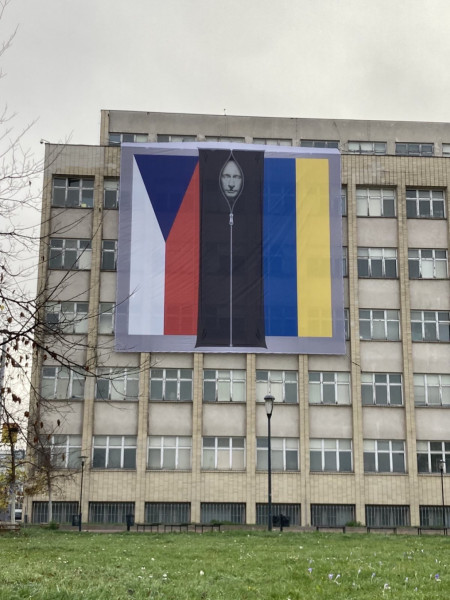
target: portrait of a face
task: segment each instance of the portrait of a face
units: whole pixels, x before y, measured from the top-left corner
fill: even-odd
[[[228,200],[235,200],[239,195],[242,189],[243,181],[243,174],[238,164],[233,159],[229,159],[220,173],[220,184],[223,193]]]

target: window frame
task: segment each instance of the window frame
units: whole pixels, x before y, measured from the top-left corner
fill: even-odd
[[[104,178],[103,187],[103,208],[106,210],[117,210],[119,206],[119,198],[120,180],[117,178]]]
[[[408,219],[446,219],[446,203],[445,190],[441,188],[406,188],[406,215]],[[430,210],[421,212],[421,208],[426,206],[427,204]],[[442,211],[436,209],[442,204]],[[441,193],[442,197],[436,195]],[[412,206],[414,210],[411,210]]]
[[[246,471],[246,441],[245,437],[239,436],[202,436],[202,450],[201,469],[207,471]],[[206,466],[205,454],[205,450],[208,452],[213,451],[214,466]],[[239,465],[238,467],[233,464],[234,451],[235,452],[242,455],[243,466]],[[218,466],[219,462],[227,452],[228,454],[228,467],[224,468]],[[214,440],[214,445],[205,446],[205,440]],[[228,440],[228,446],[220,445],[219,440],[222,440],[221,444],[224,444],[223,440]],[[238,445],[242,443],[242,446]]]
[[[47,365],[42,367],[40,392],[42,397],[48,400],[66,400],[75,401],[84,399],[84,392],[86,376],[85,375],[67,367],[58,365]],[[53,395],[44,395],[44,381],[49,381],[53,380]],[[59,387],[59,382],[67,380],[67,393],[62,397],[58,395]],[[74,385],[80,385],[80,392],[74,395]],[[49,372],[50,370],[54,370],[54,375],[51,376],[45,372]]]
[[[55,464],[55,468],[68,469],[79,469],[81,466],[82,434],[53,434],[49,440],[52,463],[53,462],[61,457],[64,464],[60,465]],[[73,463],[72,460],[74,454],[78,454],[77,459]],[[66,438],[64,443],[57,438]]]
[[[73,208],[92,209],[94,205],[94,197],[95,181],[94,177],[65,176],[54,175],[52,183],[52,208]],[[56,204],[55,201],[55,190],[64,190],[64,202]],[[77,203],[73,204],[69,202],[69,190],[78,190],[77,197],[78,195]],[[70,182],[79,182],[79,184],[71,186]],[[57,181],[61,182],[61,185],[55,185]],[[86,192],[92,192],[89,194]]]
[[[158,471],[158,470],[181,471],[190,471],[192,467],[192,436],[185,436],[149,435],[147,439],[147,470]],[[150,454],[152,450],[156,452],[159,451],[159,467],[151,466]],[[184,467],[180,466],[180,459],[183,452],[188,454],[189,460],[188,459],[189,467]],[[166,466],[169,459],[166,455],[170,452],[174,452],[174,467]],[[168,441],[166,446],[165,443],[167,439],[172,440],[173,438],[176,442],[170,446]],[[151,445],[151,440],[159,441],[159,445]],[[190,444],[187,444],[187,440],[189,440]]]
[[[380,406],[384,407],[389,406],[396,407],[400,407],[404,406],[403,387],[403,378],[402,373],[394,373],[390,372],[386,373],[374,372],[361,372],[361,400],[362,406]],[[386,404],[377,400],[377,389],[381,388],[386,388]],[[400,404],[392,401],[392,393],[394,389],[400,390]],[[372,402],[366,402],[363,387],[370,388],[372,395]],[[386,377],[386,381],[377,381],[377,376],[379,379],[381,375]],[[400,377],[400,382],[390,381],[394,377]],[[371,381],[368,380],[370,376]]]
[[[117,269],[118,242],[118,240],[110,240],[102,239],[101,246],[101,264],[100,269],[103,271],[116,271]],[[113,257],[113,266],[105,266],[105,263],[107,263],[111,254]],[[106,247],[109,244],[113,245],[110,248]]]
[[[115,324],[116,306],[115,302],[99,302],[98,323],[98,335],[113,335],[115,331]],[[108,327],[105,327],[105,323],[107,321]],[[109,326],[109,321],[111,321],[111,325]]]
[[[398,309],[365,309],[359,308],[359,325],[360,341],[382,341],[395,342],[401,340],[400,313]],[[378,323],[383,323],[384,335],[383,337],[374,337],[374,328]],[[389,337],[389,329],[388,327],[389,323],[397,323],[398,337]],[[370,337],[364,337],[361,332],[362,331],[361,324],[369,322],[370,332]],[[397,319],[387,317],[389,317],[388,313],[395,313],[397,314]],[[369,313],[369,317],[362,317],[361,312]],[[383,313],[383,318],[380,316],[375,317],[373,313]]]
[[[137,435],[94,435],[92,441],[92,469],[107,470],[111,469],[132,470],[136,470],[137,439]],[[110,466],[111,460],[111,451],[120,449],[120,466]],[[132,460],[134,461],[134,467],[124,467],[125,457],[125,453],[130,450],[134,450],[134,456]],[[96,464],[99,458],[95,456],[95,451],[97,451],[105,449],[104,466],[100,466]],[[111,444],[112,438],[121,438],[120,444]],[[102,444],[95,440],[98,438],[106,438],[106,442]],[[129,442],[129,438],[134,438],[134,444]]]
[[[450,340],[450,311],[413,310],[411,310],[411,336],[412,342],[425,343],[448,343]],[[427,336],[433,328],[432,324],[434,324],[434,332],[435,336],[431,339],[426,339]],[[428,313],[428,316],[434,315],[434,320],[425,318]],[[418,325],[420,325],[420,338],[416,335],[419,329]],[[440,315],[447,315],[442,321]]]
[[[211,369],[203,369],[203,402],[207,403],[235,402],[246,403],[246,373],[245,369]],[[205,391],[206,387],[212,387],[204,385],[211,382],[214,382],[215,389],[214,400],[206,399],[210,396],[210,392],[206,393]],[[226,383],[229,382],[229,396],[225,398],[219,397],[222,395],[221,388],[224,387],[219,384]],[[239,385],[242,390],[243,400],[239,399],[235,401],[234,397],[236,394],[235,385]],[[207,372],[211,373],[215,373],[214,379],[212,376],[207,378],[206,375]],[[229,372],[229,379],[224,374]]]
[[[298,372],[293,370],[261,369],[256,369],[256,403],[264,403],[264,396],[270,394],[274,395],[275,399],[275,403],[288,404],[293,405],[298,404]],[[295,386],[295,402],[287,401],[286,399],[287,395],[286,391],[289,386]],[[258,389],[258,384],[263,384],[267,383],[263,398]],[[286,380],[286,375],[291,375],[295,373],[295,381]],[[281,397],[277,390],[272,391],[272,384],[277,388],[280,387],[282,392]],[[267,379],[262,378],[262,373],[267,373]],[[281,374],[281,379],[274,378],[280,374]],[[264,386],[260,385],[261,389]]]
[[[327,472],[331,472],[352,473],[354,469],[353,462],[353,444],[351,438],[310,438],[310,445],[309,449],[310,453],[310,473]],[[312,465],[313,461],[312,456],[313,453],[320,453],[321,469],[312,469]],[[350,454],[350,469],[342,469],[341,466],[342,461],[341,454]],[[334,455],[334,463],[336,467],[335,469],[327,468],[327,459],[326,454],[330,454]],[[334,443],[334,448],[332,447],[332,443]]]
[[[365,439],[363,442],[364,473],[397,473],[406,474],[406,463],[405,440],[371,440]],[[401,456],[403,457],[403,470],[394,470],[394,456]],[[388,455],[389,459],[389,470],[384,470],[380,469],[380,458],[386,455]],[[368,456],[369,454],[374,456],[374,469],[367,469]],[[403,447],[402,450],[392,448],[394,444],[399,444],[401,443]],[[388,449],[380,448],[379,445],[388,443]],[[368,447],[373,444],[373,449]]]
[[[118,132],[108,132],[108,146],[116,147],[120,147],[122,143],[144,143],[148,142],[148,133],[140,133]],[[114,136],[117,139],[113,140]]]
[[[357,258],[358,278],[363,279],[398,279],[398,256],[396,248],[358,247],[357,250]],[[391,262],[395,263],[395,275],[392,276],[386,273],[386,263]],[[381,274],[372,274],[375,270],[375,262],[381,262]],[[361,266],[363,261],[367,261],[367,275],[362,274],[362,268]]]
[[[193,402],[193,369],[187,368],[150,368],[149,400],[151,402]],[[154,391],[153,382],[158,382],[161,381],[161,398],[152,397],[152,391]],[[176,398],[167,398],[167,394],[173,394],[173,392],[167,392],[167,383],[176,382]],[[181,398],[183,385],[186,381],[190,383],[190,398],[188,399]],[[162,370],[162,376],[160,377],[155,373]],[[190,377],[187,376],[187,371],[190,371]],[[169,370],[171,372],[168,377]],[[176,370],[176,375],[174,378],[175,372]]]
[[[425,157],[434,156],[434,143],[418,142],[396,142],[395,148],[395,152],[396,156],[418,156]],[[430,147],[429,151],[425,151],[425,147]],[[413,149],[417,146],[417,150]]]
[[[45,305],[45,319],[46,327],[53,332],[59,332],[67,334],[78,334],[83,335],[88,333],[88,314],[89,302],[84,302],[63,301],[59,302],[47,302]],[[70,305],[72,305],[72,310],[70,310]],[[53,314],[53,318],[49,317]],[[69,315],[73,315],[71,319]]]
[[[420,373],[414,373],[413,377],[414,395],[414,403],[416,407],[431,407],[436,406],[445,407],[450,406],[450,374]],[[437,388],[439,402],[430,401],[431,391]],[[419,387],[423,389],[423,393],[424,403],[417,399],[423,394],[418,395],[417,391]],[[437,385],[434,385],[428,381],[432,378],[438,378]],[[418,379],[422,377],[422,385],[418,385]],[[447,383],[442,381],[444,377],[448,379]],[[448,402],[446,401],[444,396],[448,396]]]
[[[408,269],[409,279],[448,279],[448,251],[444,248],[440,249],[410,248],[408,248]],[[423,276],[424,268],[431,263],[433,275],[431,277]],[[413,263],[418,263],[417,269],[418,271],[418,276],[412,276],[411,272]],[[439,275],[437,267],[445,262],[445,275]],[[445,257],[436,256],[436,253],[445,253]],[[431,256],[424,256],[424,253],[431,253]],[[412,253],[417,253],[417,256],[412,256]]]
[[[308,401],[311,406],[316,405],[332,406],[341,405],[348,406],[352,404],[351,391],[351,376],[350,372],[342,371],[308,371]],[[330,388],[333,388],[334,402],[324,401],[324,396],[329,394]],[[312,398],[316,395],[313,390],[318,387],[319,388],[320,402],[312,401]],[[343,390],[347,391],[347,401],[342,401],[342,397]],[[330,379],[333,375],[333,380]]]
[[[330,140],[308,139],[300,139],[300,146],[303,147],[324,148],[328,148],[339,149],[340,141],[338,140]]]
[[[348,152],[353,154],[376,155],[386,155],[387,151],[387,142],[363,141],[348,141]],[[366,149],[362,148],[366,145]]]
[[[139,397],[139,379],[140,371],[138,367],[98,367],[97,370],[96,382],[95,401],[116,402],[120,402],[124,401],[129,402],[138,401]],[[99,393],[99,385],[107,380],[108,384],[108,393],[107,397],[102,397]],[[123,392],[118,392],[117,388],[115,393],[120,393],[121,398],[111,398],[111,388],[119,384],[123,386]],[[136,395],[132,394],[128,394],[128,385],[132,386],[136,386]]]
[[[357,217],[364,218],[396,218],[397,214],[397,196],[395,188],[389,187],[372,187],[360,186],[356,188],[356,209]],[[388,210],[389,206],[393,210]]]
[[[271,436],[271,471],[276,472],[298,472],[300,469],[300,456],[299,439],[292,437],[281,437]],[[263,436],[256,437],[256,471],[260,472],[268,470],[268,438]],[[288,468],[288,464],[295,454],[296,465],[295,468]],[[281,464],[281,467],[277,467],[277,463]]]
[[[50,238],[49,253],[49,270],[91,270],[92,248],[91,240],[87,239],[63,238]],[[75,252],[76,258],[69,266],[65,265],[67,254],[71,252]],[[61,266],[55,266],[51,263],[56,261],[57,257],[61,257]],[[74,246],[67,245],[72,242],[76,242]]]
[[[444,473],[450,472],[450,441],[430,440],[427,441],[423,440],[417,440],[416,444],[417,462],[418,474],[440,474],[439,463],[442,459],[445,463],[445,469]],[[427,465],[427,469],[423,470],[421,467],[424,463],[424,458],[420,459],[419,456],[426,457]],[[436,446],[436,445],[440,444],[440,449],[432,448],[432,445]],[[436,460],[432,460],[434,456]]]

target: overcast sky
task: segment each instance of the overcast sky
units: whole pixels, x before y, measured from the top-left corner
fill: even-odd
[[[0,61],[6,76],[0,83],[0,103],[7,102],[10,109],[17,113],[16,126],[38,119],[28,139],[32,150],[41,155],[40,137],[55,143],[70,137],[72,143],[98,144],[100,109],[115,109],[224,114],[277,116],[442,121],[449,121],[450,83],[449,69],[450,45],[450,0],[12,0],[0,25],[0,43],[18,24],[18,31],[12,47]]]

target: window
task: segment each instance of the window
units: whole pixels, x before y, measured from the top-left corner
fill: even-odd
[[[272,516],[282,515],[288,518],[291,526],[295,525],[300,527],[301,521],[300,504],[289,504],[271,503],[272,512],[271,510]],[[256,525],[263,525],[267,526],[268,522],[268,503],[256,503]]]
[[[446,311],[411,311],[412,341],[435,342],[446,342],[450,341],[450,312]]]
[[[99,321],[98,325],[99,329],[99,334],[113,334],[114,332],[115,305],[116,303],[108,302],[102,302],[99,306]]]
[[[180,524],[190,523],[191,519],[190,514],[190,503],[186,502],[179,503],[161,502],[145,502],[145,514],[144,519],[146,523]]]
[[[417,455],[418,473],[440,473],[439,463],[442,459],[445,463],[445,472],[450,472],[450,442],[440,441],[417,441]]]
[[[45,305],[45,322],[49,329],[60,332],[82,334],[87,333],[88,329],[88,302],[52,302]]]
[[[425,279],[438,279],[447,278],[447,250],[427,249],[410,249],[408,252],[408,256],[409,278],[414,279],[422,278]]]
[[[42,372],[41,393],[43,398],[48,399],[83,399],[84,395],[85,375],[61,366],[43,367]]]
[[[443,190],[425,189],[406,189],[406,200],[407,218],[434,218],[441,219],[445,218],[445,199]]]
[[[98,369],[96,392],[96,400],[116,401],[129,400],[137,400],[138,396],[139,380],[139,372],[137,369],[123,368],[114,368],[104,367]]]
[[[299,471],[299,440],[296,438],[283,438],[271,437],[271,469],[274,471]],[[257,470],[268,470],[268,438],[260,437],[257,440]]]
[[[244,143],[245,141],[245,137],[237,136],[205,136],[205,141],[216,142],[238,143]]]
[[[394,406],[400,406],[403,404],[402,389],[402,375],[398,373],[361,373],[361,396],[363,405]]]
[[[410,526],[410,513],[409,506],[405,505],[366,505],[365,509],[366,515],[366,523],[367,527],[405,527]]]
[[[117,240],[102,240],[101,261],[101,270],[110,270],[115,271],[117,266]]]
[[[450,406],[450,374],[414,374],[414,397],[416,406]]]
[[[192,369],[151,369],[150,394],[150,400],[155,401],[192,401],[192,380],[193,374]]]
[[[108,523],[113,524],[126,523],[126,519],[127,515],[134,515],[135,509],[134,502],[89,502],[89,523]]]
[[[245,470],[245,438],[237,437],[203,437],[202,466],[203,469],[218,470]]]
[[[136,469],[136,436],[105,435],[93,436],[93,448],[92,467],[102,469]]]
[[[347,523],[355,521],[355,505],[325,504],[311,504],[311,523],[313,526],[332,527],[344,527]]]
[[[350,404],[351,399],[350,388],[350,373],[344,372],[309,372],[309,404]]]
[[[171,134],[158,134],[157,137],[157,141],[160,142],[187,142],[196,141],[196,135],[192,135],[188,134],[189,135]]]
[[[352,439],[310,439],[310,469],[312,472],[317,471],[351,472],[353,470],[352,461]]]
[[[399,310],[382,310],[360,309],[359,314],[360,340],[376,340],[399,341],[400,336]]]
[[[348,308],[344,308],[344,327],[345,339],[348,340],[350,339],[349,322],[349,310]]]
[[[438,506],[419,506],[420,514],[420,526],[425,528],[427,527],[431,528],[440,527],[447,527],[450,522],[450,506],[445,506],[440,505]]]
[[[59,523],[71,523],[73,515],[79,515],[79,506],[77,501],[58,501],[52,500],[52,521]],[[32,508],[32,523],[48,523],[48,501],[33,501]]]
[[[347,187],[345,186],[341,186],[341,210],[342,216],[347,216]]]
[[[52,435],[49,441],[51,450],[51,457],[56,468],[67,468],[78,469],[81,465],[81,435]]]
[[[88,270],[91,266],[91,241],[86,239],[68,239],[52,238],[50,241],[50,254],[49,269],[65,269]]]
[[[55,177],[53,180],[53,186],[52,207],[58,207],[75,208],[73,207],[89,208],[93,208],[94,190],[94,178]]]
[[[301,139],[301,147],[327,148],[339,148],[339,140],[315,140]]]
[[[104,209],[118,209],[119,193],[119,179],[104,179]]]
[[[245,402],[246,396],[246,375],[245,370],[204,370],[203,393],[204,402],[228,402],[232,401],[239,402]]]
[[[387,473],[391,472],[396,473],[405,473],[405,456],[404,441],[384,440],[364,440],[364,470],[366,473],[370,472]]]
[[[283,146],[292,146],[292,141],[291,139],[269,138],[253,138],[253,143],[256,144],[272,145]]]
[[[450,157],[450,144],[448,143],[443,143],[442,146],[442,156],[446,157]]]
[[[344,277],[348,277],[348,247],[344,246],[343,246],[342,250],[342,254],[343,266],[342,265],[343,271],[343,275]]]
[[[192,438],[183,436],[149,436],[148,441],[148,469],[190,470],[191,466],[191,460]]]
[[[357,251],[358,261],[358,276],[361,278],[397,278],[397,250],[392,248],[365,248],[359,247]]]
[[[245,503],[201,503],[201,523],[222,522],[237,524],[245,524],[246,520]]]
[[[148,134],[123,133],[115,133],[109,132],[109,146],[120,146],[122,142],[129,143],[144,143],[148,141]]]
[[[296,371],[256,370],[256,402],[263,402],[266,395],[271,394],[275,397],[275,402],[292,403],[298,403],[298,384]]]
[[[381,217],[390,218],[396,216],[395,203],[395,193],[394,189],[384,188],[356,188],[357,212],[357,216],[362,217]]]
[[[382,155],[386,154],[386,142],[355,141],[348,141],[348,152],[352,153],[361,154],[378,154]]]
[[[430,143],[402,143],[396,142],[396,155],[419,156],[433,156],[434,152],[434,144]]]

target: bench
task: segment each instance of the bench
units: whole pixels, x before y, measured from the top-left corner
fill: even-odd
[[[175,523],[173,524],[164,524],[164,532],[168,531],[172,532],[177,530],[181,532],[184,529],[187,533],[189,530],[189,523]]]
[[[418,527],[418,535],[423,535],[421,534],[429,535],[433,535],[442,534],[445,536],[449,535],[448,534],[448,528],[446,527]]]
[[[316,531],[329,532],[333,532],[340,531],[344,533],[345,533],[346,528],[345,524],[344,526],[335,526],[317,525],[316,527]]]
[[[213,531],[216,529],[220,532],[221,530],[221,523],[195,523],[194,526],[194,531],[200,530],[202,534],[205,528],[208,530]]]
[[[369,533],[372,531],[380,533],[391,533],[396,534],[397,532],[397,527],[395,526],[384,526],[386,527],[380,526],[367,526],[367,533]]]
[[[7,522],[0,522],[0,532],[15,531],[20,531],[20,523],[16,522],[15,523]]]
[[[138,533],[141,529],[144,532],[148,529],[152,532],[155,527],[157,533],[159,530],[159,526],[163,524],[160,522],[153,522],[151,523],[136,523],[136,530]]]

